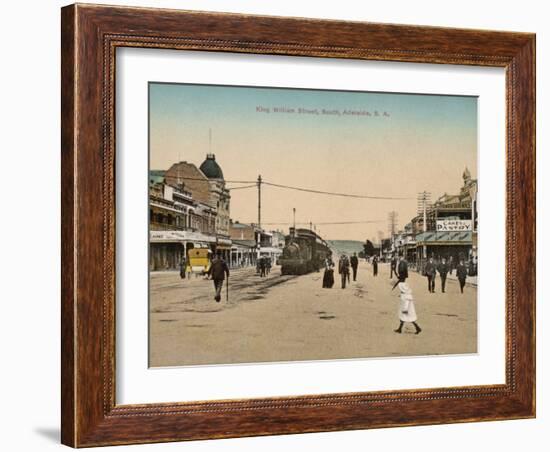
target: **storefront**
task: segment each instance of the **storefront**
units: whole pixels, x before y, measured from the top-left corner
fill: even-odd
[[[282,253],[282,249],[281,248],[269,247],[261,247],[260,250],[260,256],[268,257],[270,258],[273,265],[277,264],[278,260]]]
[[[255,243],[254,241],[239,241],[233,240],[231,251],[230,261],[229,262],[231,267],[235,267],[256,266],[256,257],[257,253]]]
[[[417,235],[416,240],[417,256],[422,265],[431,257],[438,261],[442,258],[449,260],[452,256],[453,263],[457,263],[461,257],[467,261],[472,253],[473,244],[472,237],[472,231],[445,231],[441,232],[433,231],[429,231]]]
[[[230,260],[232,243],[230,239],[225,238],[221,237],[217,237],[216,242],[212,245],[212,249],[215,254],[219,254],[227,262],[231,261]]]
[[[181,262],[187,254],[188,250],[195,248],[211,248],[211,246],[216,244],[216,238],[201,233],[188,231],[150,231],[149,256],[149,271],[179,270]]]

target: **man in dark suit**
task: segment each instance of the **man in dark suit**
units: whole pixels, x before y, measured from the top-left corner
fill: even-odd
[[[463,293],[468,271],[463,259],[461,258],[459,263],[457,267],[457,272],[456,272],[458,280],[459,280],[460,289],[461,293]]]
[[[373,276],[377,276],[378,272],[378,257],[376,256],[374,256],[372,261],[373,269]]]
[[[430,293],[434,293],[435,291],[435,285],[436,267],[433,261],[433,257],[430,257],[428,262],[426,263],[424,271],[425,276],[428,278],[428,288]]]
[[[215,289],[215,301],[220,303],[221,297],[221,291],[223,287],[223,283],[226,275],[229,279],[229,269],[225,261],[222,259],[221,254],[217,254],[215,258],[212,261],[210,268],[208,272],[209,277],[213,280]]]
[[[400,256],[399,261],[399,263],[397,267],[397,274],[400,281],[403,282],[408,278],[408,264],[404,257],[405,256]]]
[[[260,274],[260,277],[265,277],[266,275],[266,258],[263,256],[261,256],[258,261],[258,265]]]
[[[350,264],[352,268],[353,272],[353,281],[356,281],[358,266],[359,263],[358,258],[356,253],[354,252],[350,259]]]
[[[342,289],[345,289],[346,284],[346,280],[350,279],[349,278],[349,266],[350,266],[348,257],[344,254],[340,256],[338,267],[339,273],[341,276],[341,284]]]
[[[392,256],[390,263],[390,278],[392,278],[394,274],[397,276],[398,276],[396,270],[397,264],[397,260],[395,256]]]
[[[442,293],[445,293],[445,287],[447,275],[449,271],[449,266],[447,263],[445,258],[442,258],[442,259],[437,269],[440,275],[441,281],[441,287]]]

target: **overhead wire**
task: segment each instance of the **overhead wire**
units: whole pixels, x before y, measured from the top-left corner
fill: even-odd
[[[312,224],[316,226],[329,225],[337,225],[358,224],[362,224],[379,223],[385,220],[373,220],[371,221],[354,221],[332,222],[295,222],[297,223],[291,222],[262,222],[263,225],[290,225],[294,224],[299,225],[307,225]],[[240,222],[246,224],[252,223],[254,222]]]
[[[410,200],[415,198],[405,197],[399,197],[379,196],[367,195],[351,194],[325,191],[299,187],[285,185],[273,183],[272,182],[262,181],[262,184],[279,188],[287,189],[318,194],[330,195],[334,196],[354,198],[365,199],[388,200]]]
[[[228,183],[251,184],[243,187],[228,187],[229,190],[243,189],[256,187],[260,184],[278,188],[310,193],[326,195],[342,197],[361,199],[386,200],[411,200],[416,198],[408,197],[381,196],[335,192],[314,189],[280,184],[263,180],[261,182],[248,180],[224,180]],[[193,180],[204,181],[206,179],[183,176],[178,177],[184,180]]]

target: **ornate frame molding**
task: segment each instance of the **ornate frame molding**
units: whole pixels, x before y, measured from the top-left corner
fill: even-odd
[[[223,14],[83,5],[72,5],[62,9],[62,429],[62,442],[73,447],[382,427],[534,417],[535,410],[535,38],[532,34]],[[507,136],[506,273],[506,384],[499,385],[255,399],[120,406],[115,404],[115,132],[115,68],[117,47],[135,47],[271,54],[504,67],[506,71]]]

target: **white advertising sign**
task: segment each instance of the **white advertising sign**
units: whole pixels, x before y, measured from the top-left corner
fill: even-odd
[[[452,220],[437,220],[436,224],[437,230],[442,232],[449,231],[455,231],[459,232],[466,231],[471,231],[472,229],[471,220],[458,220],[454,219]]]

